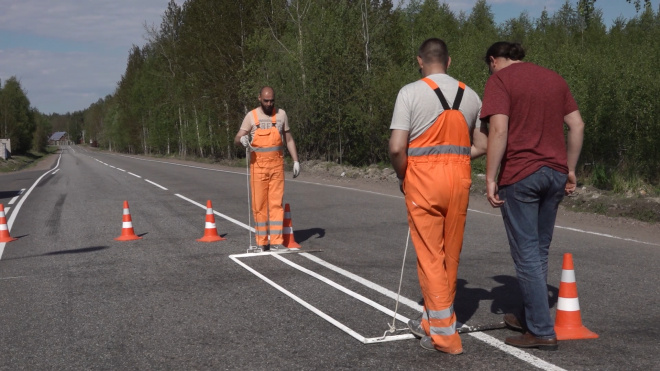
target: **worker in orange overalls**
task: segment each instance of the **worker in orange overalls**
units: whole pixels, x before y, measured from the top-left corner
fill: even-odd
[[[283,157],[284,141],[294,162],[293,169],[293,178],[298,177],[300,169],[295,143],[290,131],[287,115],[284,110],[275,108],[275,93],[271,87],[265,86],[260,91],[258,98],[260,105],[246,115],[235,138],[235,145],[241,144],[246,148],[250,147],[250,170],[252,205],[252,210],[255,222],[255,235],[257,245],[264,251],[271,249],[283,249],[283,222],[284,212],[282,207],[284,190],[284,164]]]
[[[441,39],[433,38],[423,42],[419,49],[417,59],[423,78],[405,86],[400,90],[396,101],[392,120],[389,147],[391,163],[400,181],[400,187],[405,196],[410,232],[417,255],[418,275],[424,302],[421,320],[411,320],[408,324],[413,334],[421,338],[420,345],[425,349],[436,350],[451,354],[459,354],[463,352],[461,340],[456,330],[456,317],[453,306],[456,290],[457,273],[464,232],[471,182],[471,159],[485,154],[487,139],[485,128],[481,128],[478,120],[481,102],[477,94],[470,88],[445,73],[451,62],[446,45]]]

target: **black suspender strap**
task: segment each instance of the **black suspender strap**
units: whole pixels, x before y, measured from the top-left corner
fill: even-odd
[[[450,107],[447,101],[442,93],[439,88],[435,88],[434,91],[439,99],[442,105],[444,110],[449,110],[450,108]]]
[[[457,110],[459,109],[462,98],[464,93],[464,89],[463,88],[459,86],[459,88],[457,92],[457,94],[453,103],[453,105],[452,109]]]

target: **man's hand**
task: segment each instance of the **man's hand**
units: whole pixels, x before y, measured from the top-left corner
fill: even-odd
[[[245,147],[247,148],[249,145],[249,139],[247,135],[245,135],[240,138],[240,140],[241,144]]]
[[[487,181],[487,198],[492,207],[497,208],[502,206],[503,205],[505,201],[499,199],[498,192],[498,187],[497,182],[493,181]]]
[[[300,165],[298,161],[294,161],[293,166],[293,176],[294,178],[298,177],[298,176],[300,172]]]
[[[577,183],[576,176],[574,172],[569,172],[565,187],[565,193],[566,195],[570,195],[574,193],[576,189]]]
[[[399,178],[398,181],[399,179],[399,186],[401,193],[405,195],[405,192],[403,187],[404,181],[404,180]]]

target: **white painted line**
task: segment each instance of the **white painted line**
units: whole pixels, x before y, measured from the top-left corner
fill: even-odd
[[[108,165],[109,167],[117,169],[115,168],[117,167],[110,165]]]
[[[8,215],[10,210],[11,210],[11,207],[7,207],[3,210],[5,211],[5,216],[6,216]]]
[[[528,353],[520,349],[510,346],[495,338],[482,332],[473,332],[468,334],[498,349],[534,366],[543,370],[552,371],[566,371],[566,370],[543,360]]]
[[[115,168],[118,170],[124,172],[126,172],[126,170],[119,168]]]
[[[514,347],[508,346],[501,341],[489,335],[479,332],[472,332],[468,334],[506,353],[508,353],[540,369],[547,370],[557,371],[562,369],[543,360]],[[298,254],[304,256],[336,272],[346,276],[386,296],[396,299],[396,293],[333,265],[307,253]],[[399,296],[399,302],[412,308],[415,309],[421,313],[422,307],[415,302],[402,296]],[[378,342],[387,341],[377,338],[368,338],[362,342],[366,344],[373,342]],[[275,253],[262,253],[258,255],[272,255],[283,261],[285,260]],[[385,338],[391,341],[398,340],[397,337],[406,335],[399,335]],[[243,254],[239,256],[252,256],[258,254]],[[330,284],[325,279],[321,281]]]
[[[138,178],[142,178],[142,177],[138,175],[131,172],[129,172],[127,173],[133,176]]]
[[[54,170],[58,168],[62,156],[61,152],[60,155],[54,168],[46,172],[34,182],[32,186],[29,188],[24,197],[22,197],[16,206],[16,210],[12,213],[7,223],[8,231],[10,231],[14,221],[23,203],[27,198],[31,192],[36,186],[40,181],[43,178],[48,175]],[[5,249],[6,242],[2,242],[0,245],[0,260],[4,252],[4,247]]]
[[[130,156],[118,154],[112,154],[117,156],[126,157],[137,160],[148,162],[153,162],[165,164],[178,166],[205,170],[217,172],[229,173],[233,174],[246,175],[246,172],[236,172],[224,170],[214,169],[198,166],[182,164],[175,163],[163,161],[154,160],[146,159]]]
[[[145,179],[145,181],[162,189],[163,190],[168,190],[168,189],[158,184],[147,179]]]
[[[22,195],[25,191],[27,189],[24,188],[19,191],[19,195]],[[58,168],[57,170],[59,170]]]
[[[655,246],[660,246],[660,244],[642,241],[629,238],[624,238],[612,235],[588,231],[583,230],[574,228],[560,226],[556,225],[555,228],[562,229],[588,234],[609,238],[626,241]]]
[[[341,186],[326,184],[297,180],[291,180],[287,179],[287,182],[295,182],[299,183],[315,185],[319,186],[349,190],[366,193],[389,197],[398,198],[403,198],[403,196],[395,195],[391,195],[383,193],[372,191],[363,190],[359,189],[342,186]]]
[[[57,173],[60,169],[56,169],[55,171],[50,174],[53,175]]]
[[[359,341],[364,343],[365,339],[364,337],[318,309],[277,284],[242,262],[233,255],[228,256],[244,268],[289,297],[319,316],[342,330]]]
[[[397,293],[387,289],[377,284],[345,270],[323,260],[311,254],[305,253],[300,253],[299,255],[303,256],[314,262],[355,281],[377,292],[394,300],[397,300]],[[413,300],[400,296],[399,297],[399,302],[421,313],[423,309],[423,307]]]
[[[28,276],[14,276],[12,277],[0,277],[0,280],[3,280],[16,279],[30,277]]]
[[[10,205],[11,205],[16,202],[17,199],[18,201],[19,196],[16,196],[12,198],[8,203]]]
[[[272,256],[288,265],[317,279],[333,287],[378,310],[390,316],[394,316],[395,312],[357,293],[322,276],[291,261],[284,258],[277,254],[273,254]],[[396,319],[406,324],[410,319],[397,313],[396,315]]]
[[[226,215],[220,213],[214,210],[213,209],[214,214],[219,216],[225,219],[246,229],[248,229],[254,233],[255,229],[250,227],[247,225]],[[199,203],[184,196],[179,194],[174,195],[178,197],[204,209],[206,209],[206,206]],[[270,255],[267,253],[265,253],[265,255]]]

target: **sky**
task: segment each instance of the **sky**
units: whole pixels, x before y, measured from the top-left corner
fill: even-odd
[[[0,81],[3,85],[7,78],[14,76],[19,80],[32,106],[44,114],[80,111],[115,91],[125,69],[129,51],[133,45],[143,46],[147,42],[145,25],[158,27],[169,0],[0,0]],[[544,8],[551,15],[563,5],[566,0],[487,0],[498,25],[508,19],[517,17],[525,10],[532,19],[539,17]],[[635,16],[635,7],[624,0],[596,0],[596,7],[603,11],[603,19],[608,26],[618,17],[631,18]],[[446,1],[454,12],[469,12],[477,0]],[[657,12],[660,0],[652,0],[653,8]],[[568,0],[574,7],[578,0]],[[174,0],[181,6],[185,0]]]

